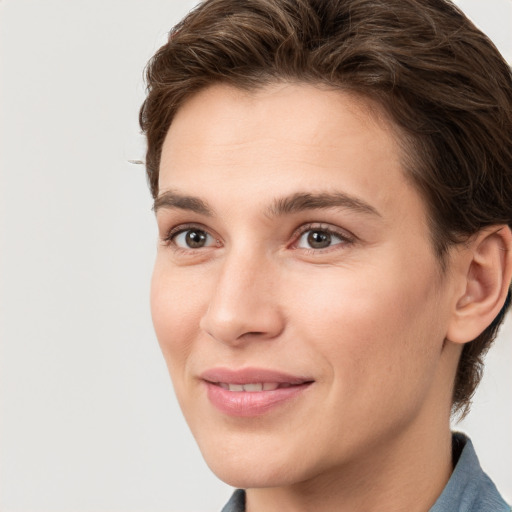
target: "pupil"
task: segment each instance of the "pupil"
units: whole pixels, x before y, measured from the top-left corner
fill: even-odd
[[[322,231],[312,231],[308,236],[308,241],[309,245],[313,248],[324,248],[329,246],[331,242],[331,238],[330,234]]]
[[[204,246],[206,241],[206,233],[202,231],[196,230],[189,230],[186,235],[186,241],[187,245],[191,248],[200,248]]]

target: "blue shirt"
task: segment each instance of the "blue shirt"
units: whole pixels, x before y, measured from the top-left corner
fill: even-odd
[[[454,460],[457,461],[453,472],[444,490],[429,512],[511,512],[512,510],[506,503],[488,476],[483,472],[470,439],[460,433],[453,433],[453,446]],[[222,512],[245,512],[245,490],[237,489],[229,501],[222,510]]]

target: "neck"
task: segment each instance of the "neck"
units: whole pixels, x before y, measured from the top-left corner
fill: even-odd
[[[432,417],[426,422],[418,418],[417,422],[405,431],[390,436],[380,449],[370,448],[368,452],[354,461],[332,469],[328,474],[323,474],[310,480],[286,487],[247,489],[247,512],[301,511],[314,510],[320,512],[336,510],[342,512],[369,512],[387,510],[398,512],[427,512],[442,492],[453,470],[449,415],[436,425],[432,425]]]

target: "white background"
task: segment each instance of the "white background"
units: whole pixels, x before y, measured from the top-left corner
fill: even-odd
[[[143,99],[142,70],[148,58],[164,42],[166,32],[194,5],[192,1],[150,0],[0,0],[0,64],[1,68],[0,149],[0,512],[219,511],[232,491],[208,471],[181,417],[151,326],[147,292],[157,237],[143,167],[127,163],[128,159],[142,159],[144,150],[137,123],[138,109]],[[459,428],[471,434],[482,462],[508,500],[512,500],[512,323],[510,319],[489,357],[485,379],[476,398],[473,412]],[[504,55],[512,62],[512,0],[461,0],[460,4],[495,41]]]

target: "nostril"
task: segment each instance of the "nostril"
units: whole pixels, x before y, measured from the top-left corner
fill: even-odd
[[[272,294],[269,294],[264,281],[253,278],[235,279],[232,273],[221,273],[200,322],[199,326],[203,332],[213,339],[225,344],[239,345],[254,340],[272,339],[279,335],[284,329],[284,318],[281,313],[281,309],[272,299]]]

